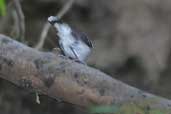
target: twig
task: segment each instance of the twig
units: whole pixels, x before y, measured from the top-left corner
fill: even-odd
[[[40,104],[40,98],[38,93],[36,92],[35,91],[36,97],[36,103]]]
[[[19,0],[14,0],[14,5],[16,12],[16,19],[15,19],[17,26],[18,24],[18,28],[19,32],[18,30],[18,36],[21,41],[24,41],[25,37],[25,19],[24,14],[22,10],[21,5]]]
[[[35,49],[40,50],[41,50],[43,46],[48,33],[50,26],[50,25],[47,21],[44,25],[43,29],[40,35],[40,39],[35,47]],[[63,7],[56,15],[60,20],[67,12],[72,6],[75,0],[70,0],[70,1],[66,3]]]

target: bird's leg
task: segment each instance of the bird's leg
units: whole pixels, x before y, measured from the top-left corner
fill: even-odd
[[[57,55],[61,54],[61,52],[60,48],[53,48],[52,53],[53,53]]]

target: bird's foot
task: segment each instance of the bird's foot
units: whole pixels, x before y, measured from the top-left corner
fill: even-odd
[[[78,59],[73,59],[75,62],[80,63],[84,65],[88,65],[85,63],[87,62],[81,61]]]
[[[57,55],[61,53],[61,50],[58,48],[53,48],[52,50],[52,54],[53,53]]]
[[[58,57],[60,57],[66,60],[69,59],[70,59],[70,58],[62,54],[58,54]]]
[[[64,59],[68,59],[68,57],[62,54],[61,50],[59,49],[61,48],[53,48],[52,53],[53,53],[59,57],[63,58]]]

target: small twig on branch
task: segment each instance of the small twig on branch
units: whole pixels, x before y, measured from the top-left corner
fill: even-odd
[[[43,46],[46,39],[47,35],[49,31],[50,25],[47,21],[44,25],[44,26],[40,35],[40,38],[38,42],[35,47],[35,49],[40,50],[41,50]],[[71,0],[67,2],[63,7],[56,15],[59,19],[60,19],[67,13],[72,6],[75,0]]]
[[[24,13],[23,13],[21,5],[19,0],[14,0],[14,4],[15,10],[14,16],[16,24],[18,30],[17,33],[18,31],[17,35],[18,33],[18,38],[23,42],[25,38],[25,20]]]

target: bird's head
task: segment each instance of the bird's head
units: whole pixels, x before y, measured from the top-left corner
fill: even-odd
[[[52,16],[48,17],[48,22],[53,25],[56,23],[61,23],[60,19],[56,16]]]
[[[65,23],[61,23],[63,22],[57,17],[55,16],[52,16],[48,17],[48,22],[52,25],[53,25],[56,30],[59,37],[63,39],[69,38],[68,37],[68,35],[70,35],[72,30],[71,29],[69,25]]]

